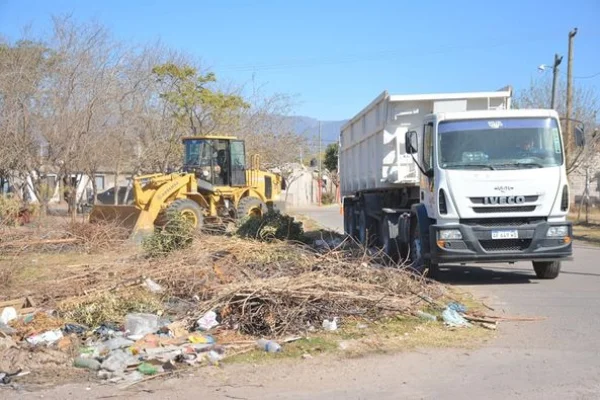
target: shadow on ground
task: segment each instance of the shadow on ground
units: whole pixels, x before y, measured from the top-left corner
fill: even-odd
[[[500,269],[496,267],[490,268],[491,267],[441,265],[437,280],[443,283],[454,285],[486,285],[517,284],[538,283],[533,270],[529,270],[518,268],[512,268]]]

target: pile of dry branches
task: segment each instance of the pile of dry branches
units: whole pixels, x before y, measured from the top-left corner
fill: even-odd
[[[133,287],[140,287],[148,277],[164,289],[157,295],[166,303],[181,300],[190,306],[182,313],[174,318],[187,318],[191,322],[211,309],[218,313],[221,326],[226,329],[235,329],[245,334],[277,336],[302,331],[311,326],[319,327],[324,319],[349,316],[373,320],[391,314],[410,314],[419,297],[425,295],[435,299],[443,295],[442,286],[424,280],[399,267],[383,266],[374,258],[355,246],[342,245],[327,252],[320,252],[304,244],[289,242],[276,242],[268,243],[214,235],[203,235],[195,238],[192,246],[159,259],[148,259],[138,254],[110,262],[66,266],[49,280],[30,285],[35,291],[34,296],[43,304],[64,309],[61,304],[76,304],[99,294],[125,295]],[[86,237],[98,237],[92,234]]]

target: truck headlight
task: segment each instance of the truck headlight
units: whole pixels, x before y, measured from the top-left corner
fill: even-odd
[[[563,237],[568,236],[568,226],[553,226],[548,229],[546,237]]]
[[[441,240],[460,240],[462,239],[462,235],[459,229],[444,229],[440,230],[438,234],[438,238]]]

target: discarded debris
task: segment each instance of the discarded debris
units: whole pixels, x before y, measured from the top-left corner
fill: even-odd
[[[0,315],[0,323],[4,324],[8,324],[11,321],[17,318],[18,315],[16,309],[13,307],[7,307],[3,309],[1,314]]]
[[[270,353],[280,352],[281,350],[281,346],[276,342],[269,340],[263,339],[259,339],[257,342],[257,347],[260,349]]]
[[[461,314],[454,309],[447,307],[442,313],[442,317],[446,325],[452,327],[468,327],[472,326]]]
[[[219,325],[216,314],[214,311],[210,311],[206,313],[197,321],[197,323],[198,329],[202,331],[207,331]]]
[[[324,330],[329,331],[336,331],[337,329],[337,317],[335,317],[331,320],[325,319],[322,324]]]
[[[421,319],[432,321],[437,321],[437,317],[429,313],[418,310],[416,313]]]

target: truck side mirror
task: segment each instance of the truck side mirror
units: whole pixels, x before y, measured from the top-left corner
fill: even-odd
[[[413,154],[418,152],[418,136],[416,131],[412,130],[413,131],[407,131],[405,135],[405,150],[406,154]]]
[[[575,143],[577,147],[584,147],[585,145],[585,129],[583,124],[582,124],[575,127]]]

